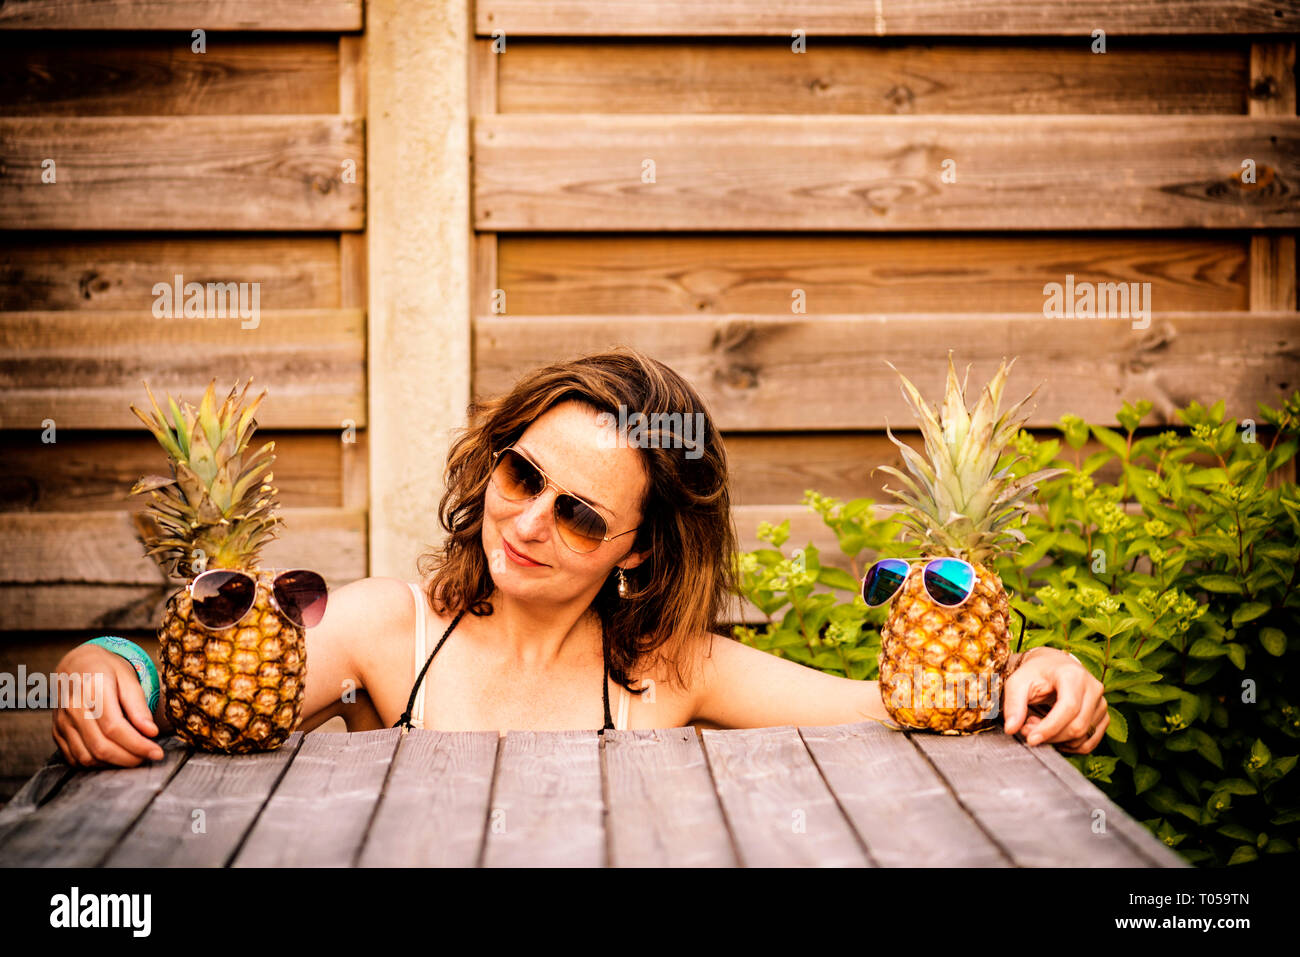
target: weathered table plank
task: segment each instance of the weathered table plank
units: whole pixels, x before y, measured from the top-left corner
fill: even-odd
[[[606,865],[601,774],[598,733],[586,730],[545,732],[509,731],[502,744],[492,796],[482,866],[563,866],[596,867]]]
[[[8,836],[56,790],[64,780],[74,773],[70,766],[65,762],[60,752],[56,751],[47,761],[0,810],[0,847],[4,844]]]
[[[162,741],[163,759],[131,768],[79,769],[66,780],[55,795],[34,813],[28,814],[0,848],[0,866],[97,866],[111,850],[119,838],[132,824],[181,766],[190,752],[188,747],[175,737]]]
[[[931,764],[903,732],[893,731],[871,722],[852,725],[803,728],[799,731],[821,773],[866,846],[868,855],[878,866],[1010,867],[1011,861],[963,809]]]
[[[230,866],[352,866],[359,852],[401,734],[397,728],[365,732],[308,734]]]
[[[704,745],[717,790],[741,861],[745,866],[868,866],[871,862],[823,779],[794,727],[769,728],[703,731]]]
[[[446,732],[414,728],[402,737],[357,866],[407,866],[474,867],[481,854],[499,738],[498,732]]]
[[[986,833],[1020,866],[1150,866],[1113,828],[1098,832],[1094,827],[1094,801],[1082,799],[1034,757],[1023,743],[1005,734],[988,732],[970,736],[914,735],[913,740]]]
[[[1115,829],[1143,858],[1160,867],[1192,867],[1178,853],[1158,839],[1148,829],[1109,799],[1102,790],[1087,779],[1054,748],[1038,746],[1026,749],[1046,766],[1069,790],[1087,802],[1090,807],[1104,812],[1103,820],[1106,827]]]
[[[195,751],[108,856],[103,866],[176,866],[223,867],[235,853],[306,737],[297,731],[276,751],[237,756]]]
[[[604,733],[604,758],[607,812],[606,824],[610,866],[639,866],[708,867],[735,866],[737,862],[696,729],[689,727],[661,729],[610,731]]]

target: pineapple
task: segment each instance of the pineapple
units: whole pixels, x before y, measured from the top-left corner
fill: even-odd
[[[1011,365],[1003,361],[972,412],[967,411],[964,382],[959,386],[949,350],[946,394],[938,419],[909,380],[901,375],[905,398],[917,416],[924,439],[926,457],[896,439],[887,427],[888,437],[899,447],[911,478],[892,466],[879,466],[905,484],[904,490],[884,488],[902,503],[882,507],[898,514],[905,524],[902,538],[918,546],[914,558],[955,557],[967,560],[976,570],[975,589],[967,601],[951,610],[933,601],[924,587],[919,568],[915,568],[893,601],[881,632],[880,689],[887,712],[900,725],[952,734],[975,733],[995,727],[1009,655],[1010,605],[1001,580],[990,566],[995,558],[1028,543],[1022,531],[1007,524],[1023,512],[1036,483],[1062,473],[1064,469],[1044,469],[1019,479],[1011,477],[1007,468],[993,473],[1002,452],[1028,416],[1012,418],[1037,389],[999,417],[998,409]]]
[[[238,398],[233,388],[218,410],[214,400],[215,378],[209,385],[197,411],[185,402],[184,413],[168,395],[172,420],[169,424],[150,390],[153,418],[131,406],[169,455],[172,476],[141,477],[130,494],[150,493],[150,502],[134,517],[141,542],[169,576],[192,579],[203,571],[219,568],[246,570],[258,580],[253,609],[240,621],[219,631],[208,629],[194,617],[188,589],[169,598],[159,632],[165,707],[177,734],[194,747],[231,754],[277,749],[300,720],[305,681],[305,637],[302,629],[278,613],[271,601],[272,572],[258,568],[258,551],[275,536],[277,519],[272,472],[259,477],[274,461],[274,442],[266,443],[245,461],[244,453],[257,422],[252,417],[266,392],[244,407],[251,378]]]

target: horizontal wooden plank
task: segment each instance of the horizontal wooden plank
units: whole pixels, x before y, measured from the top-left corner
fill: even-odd
[[[887,464],[905,472],[902,454],[883,432],[751,432],[724,434],[733,506],[761,505],[800,502],[807,489],[844,501],[864,497],[882,501],[893,501],[883,489],[898,482],[877,467]],[[920,451],[925,446],[919,430],[891,429],[895,438]],[[1116,480],[1121,471],[1118,461],[1108,462],[1091,475],[1098,482]],[[1061,440],[1061,430],[1054,428],[1029,429],[1038,441]],[[1105,447],[1092,438],[1077,452],[1080,462]],[[1075,453],[1062,443],[1061,457],[1073,462]]]
[[[0,775],[6,777],[25,776],[36,775],[58,749],[52,735],[54,711],[47,709],[15,708],[11,706],[0,711]],[[0,809],[0,843],[4,841],[6,813]],[[29,663],[26,670],[27,675],[36,674],[38,669]],[[52,674],[52,668],[39,669],[41,674]],[[9,673],[16,681],[16,671],[10,669]],[[14,815],[10,815],[9,820],[13,821]],[[69,767],[64,763],[63,771]],[[49,780],[50,774],[43,776]]]
[[[726,867],[737,863],[700,740],[694,727],[608,731],[603,735],[608,838],[610,865],[616,867]]]
[[[914,735],[910,737],[934,766],[949,787],[998,847],[1020,867],[1147,867],[1153,863],[1115,828],[1098,829],[1096,812],[1104,798],[1091,800],[1067,787],[1031,754],[1028,747],[996,729],[972,736]]]
[[[1228,417],[1257,417],[1257,399],[1275,405],[1300,384],[1300,317],[1295,313],[1168,313],[1155,311],[1146,329],[1133,329],[1131,319],[1044,319],[1042,314],[872,315],[781,318],[774,316],[526,317],[480,316],[475,324],[474,398],[510,390],[520,373],[541,363],[625,344],[646,351],[682,374],[702,394],[717,428],[724,430],[795,429],[805,431],[916,425],[890,361],[934,402],[942,395],[949,347],[959,370],[971,363],[970,382],[987,381],[1003,357],[1018,356],[1008,387],[1009,404],[1037,388],[1027,426],[1049,426],[1069,412],[1092,422],[1109,422],[1124,400],[1150,399],[1155,405],[1147,424],[1175,424],[1174,411],[1195,399],[1210,404],[1224,398]]]
[[[300,732],[293,732],[278,750],[235,756],[195,751],[133,826],[121,838],[103,862],[105,867],[222,867],[231,859],[306,737]]]
[[[7,513],[0,516],[0,537],[7,545],[0,553],[0,583],[16,585],[150,585],[167,594],[177,586],[169,584],[153,559],[145,555],[129,511],[68,513]],[[365,576],[366,540],[365,510],[320,508],[283,509],[279,511],[282,521],[279,536],[264,548],[262,565],[269,567],[311,567],[331,582],[343,583]],[[0,615],[7,627],[15,627],[13,614]]]
[[[166,600],[178,586],[67,584],[0,584],[0,627],[4,632],[59,631],[79,632],[92,630],[99,634],[115,634],[139,641],[139,633],[157,628],[163,614]]]
[[[149,230],[354,230],[364,228],[364,120],[352,116],[244,116],[232,117],[187,117],[0,118],[0,219],[10,229]],[[54,160],[55,183],[42,182],[44,161]],[[354,172],[355,182],[343,181]]]
[[[39,428],[0,432],[0,458],[6,465],[0,477],[0,512],[74,512],[130,509],[142,503],[143,498],[128,495],[132,484],[144,474],[167,474],[167,457],[160,444],[141,426],[134,433],[58,430],[55,444],[43,443]],[[342,507],[342,435],[330,432],[298,432],[260,429],[253,435],[253,448],[274,440],[276,460],[272,465],[280,502],[286,507]],[[364,438],[365,430],[358,430],[358,438]]]
[[[891,116],[680,116],[515,114],[477,116],[474,121],[473,225],[479,230],[749,230],[1032,230],[1295,228],[1300,221],[1300,118],[1137,116]],[[1256,183],[1241,183],[1242,159],[1256,161]],[[941,181],[947,160],[956,181]]]
[[[498,747],[496,773],[487,817],[481,867],[598,867],[607,865],[607,857],[599,735],[593,730],[554,731],[546,732],[510,730]]]
[[[799,733],[840,806],[865,845],[870,858],[880,867],[1007,867],[1010,861],[963,809],[937,772],[910,741],[908,735],[873,722],[798,729]]]
[[[874,866],[794,727],[755,728],[751,729],[705,730],[701,734],[709,766],[741,864],[750,867],[797,866],[848,867]]]
[[[8,0],[0,9],[0,29],[101,30],[190,30],[198,26],[208,31],[236,30],[354,31],[363,28],[363,0]]]
[[[54,799],[26,818],[6,838],[0,848],[0,866],[92,867],[98,865],[191,753],[174,735],[163,742],[164,759],[132,768],[80,769],[62,784]]]
[[[1086,778],[1054,747],[1031,747],[1028,751],[1042,763],[1075,795],[1088,803],[1095,813],[1099,810],[1105,815],[1098,818],[1101,825],[1116,832],[1131,844],[1142,857],[1161,867],[1187,867],[1191,866],[1175,849],[1167,845],[1110,799],[1096,784]]]
[[[444,732],[416,727],[403,735],[356,865],[360,866],[403,867],[474,867],[480,857],[484,836],[483,822],[489,819],[489,802],[499,739],[496,731]]]
[[[498,238],[495,287],[502,291],[506,315],[597,315],[759,313],[790,316],[798,293],[809,314],[852,313],[867,308],[878,313],[993,311],[1030,312],[1042,309],[1044,285],[1070,274],[1102,281],[1149,282],[1151,301],[1170,311],[1248,310],[1250,237],[1245,234],[1146,233],[997,235],[911,234],[819,234],[782,232],[767,234],[503,234]]]
[[[259,282],[261,307],[269,309],[338,308],[340,304],[339,237],[303,234],[219,236],[186,235],[142,238],[137,234],[84,235],[37,232],[0,235],[0,311],[149,309],[155,298],[152,289],[157,282],[174,282],[174,275],[181,274],[187,282]]]
[[[192,52],[189,32],[105,37],[102,33],[40,34],[0,32],[0,98],[6,116],[146,116],[199,114],[326,114],[339,112],[338,42],[336,37],[235,36],[215,38],[202,55]]]
[[[878,0],[873,4],[850,0],[668,0],[645,3],[638,0],[485,0],[476,4],[475,30],[482,37],[501,30],[508,36],[747,35],[789,37],[795,28],[821,36],[980,35],[1079,35],[1087,39],[1095,28],[1105,29],[1107,35],[1292,33],[1300,31],[1300,4],[1292,0],[1215,0],[1042,0],[1032,3],[1007,3],[1003,0]]]
[[[7,751],[0,751],[0,766],[20,770],[17,774],[11,773],[0,776],[0,786],[6,789],[0,796],[8,800],[0,808],[0,844],[32,813],[59,788],[72,771],[55,748],[46,725],[45,759],[32,765],[22,765],[11,760]],[[7,790],[12,783],[13,790]]]
[[[1113,44],[1104,56],[1092,53],[1090,39],[1013,40],[997,45],[942,40],[932,43],[883,45],[814,37],[804,54],[793,56],[787,44],[728,37],[599,41],[539,40],[509,36],[507,56],[499,56],[497,113],[981,114],[1245,114],[1250,87],[1248,45],[1223,38],[1181,40],[1177,46],[1131,41]]]
[[[253,825],[229,866],[236,867],[327,867],[354,866],[402,734],[394,728],[367,732],[308,734]]]
[[[365,357],[365,315],[361,309],[244,311],[251,317],[157,318],[144,303],[137,310],[112,312],[66,311],[0,313],[0,428],[42,429],[47,418],[63,428],[143,429],[129,407],[149,408],[145,381],[161,403],[168,393],[197,405],[213,376],[217,377],[219,398],[237,382],[253,378],[252,394],[268,389],[258,413],[258,424],[273,428],[319,428],[342,431],[347,420],[359,428],[366,424]]]

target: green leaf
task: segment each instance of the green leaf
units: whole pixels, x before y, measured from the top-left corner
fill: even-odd
[[[1199,638],[1192,645],[1188,653],[1191,657],[1200,658],[1210,658],[1219,657],[1227,654],[1227,648],[1220,642],[1207,638]]]
[[[1250,862],[1256,860],[1258,856],[1256,848],[1248,845],[1243,845],[1236,848],[1228,861],[1228,865],[1232,865]]]
[[[1246,650],[1243,645],[1233,642],[1226,645],[1228,657],[1239,670],[1244,670],[1246,666]]]
[[[1228,778],[1218,781],[1215,785],[1217,789],[1225,791],[1237,795],[1251,795],[1257,793],[1257,788],[1250,782],[1244,779],[1238,778]]]
[[[1211,574],[1198,577],[1196,581],[1201,587],[1211,592],[1240,594],[1243,590],[1241,584],[1231,576],[1219,574]]]
[[[1145,703],[1162,703],[1177,699],[1179,695],[1177,688],[1148,684],[1134,686],[1127,691],[1132,698],[1139,699]]]
[[[1256,840],[1256,835],[1242,826],[1234,824],[1226,824],[1217,828],[1217,832],[1232,839],[1246,842],[1253,845]]]
[[[1160,774],[1155,768],[1145,765],[1139,764],[1134,770],[1135,793],[1139,794],[1147,790],[1156,784],[1160,778]]]
[[[1110,717],[1110,723],[1106,729],[1105,736],[1121,742],[1127,741],[1128,731],[1128,727],[1127,722],[1123,714],[1113,707],[1108,706],[1108,713]]]
[[[1261,763],[1261,765],[1266,765],[1271,759],[1271,752],[1261,739],[1256,739],[1252,745],[1250,752],[1252,759]]]
[[[1260,641],[1266,652],[1274,656],[1280,656],[1285,653],[1287,645],[1286,635],[1279,629],[1271,627],[1260,629]]]
[[[860,583],[850,574],[845,570],[831,566],[822,566],[818,572],[817,580],[821,583],[833,588],[837,588],[856,594],[860,589]]]
[[[1229,483],[1229,477],[1222,467],[1214,467],[1210,468],[1194,469],[1187,474],[1186,479],[1189,484],[1195,486],[1207,486]]]
[[[1212,737],[1200,729],[1192,729],[1191,733],[1196,741],[1196,749],[1205,759],[1219,768],[1223,769],[1223,760],[1219,747]]]
[[[1095,426],[1090,427],[1093,435],[1099,442],[1122,459],[1127,458],[1128,448],[1126,440],[1113,430],[1103,426]]]
[[[1269,611],[1271,606],[1267,603],[1259,602],[1248,602],[1239,606],[1233,613],[1231,621],[1234,627],[1258,618]]]

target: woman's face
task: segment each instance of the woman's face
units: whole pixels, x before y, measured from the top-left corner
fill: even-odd
[[[638,506],[649,483],[639,450],[610,440],[615,428],[597,423],[598,412],[585,404],[571,401],[557,404],[533,422],[513,445],[558,484],[593,506],[607,522],[607,536],[619,536],[586,553],[575,551],[562,540],[556,529],[554,507],[558,492],[552,484],[535,498],[518,502],[505,499],[491,480],[486,489],[483,543],[491,575],[498,590],[515,597],[561,603],[589,591],[593,596],[616,564],[629,569],[640,563],[645,554],[629,552],[637,534],[619,535],[638,526],[643,519]]]

